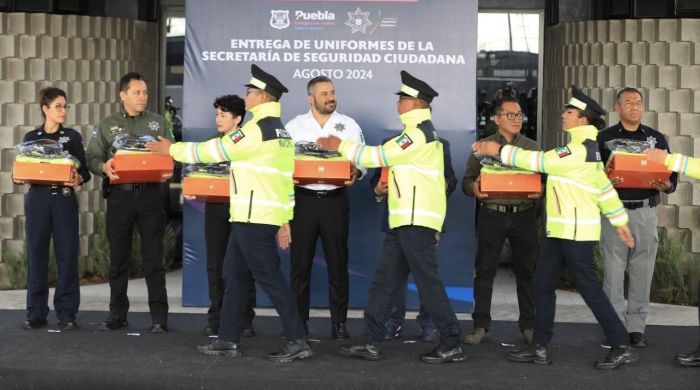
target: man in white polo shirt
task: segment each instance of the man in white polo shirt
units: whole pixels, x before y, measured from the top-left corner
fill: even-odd
[[[349,203],[345,188],[353,185],[355,181],[366,173],[366,169],[352,165],[351,179],[342,186],[322,184],[295,185],[295,204],[294,217],[291,223],[292,240],[291,249],[291,286],[296,297],[301,316],[305,323],[309,320],[310,279],[317,238],[321,237],[328,271],[329,297],[332,324],[331,333],[334,339],[343,340],[348,338],[346,323],[349,294],[348,255]],[[297,116],[286,124],[286,128],[295,143],[302,142],[315,142],[318,138],[333,135],[341,139],[350,139],[357,143],[364,143],[364,137],[358,124],[351,117],[335,112],[337,105],[336,96],[332,80],[324,76],[319,76],[310,80],[307,85],[307,99],[311,111]]]

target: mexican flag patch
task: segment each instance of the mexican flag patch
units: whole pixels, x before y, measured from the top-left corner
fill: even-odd
[[[240,129],[230,134],[229,138],[235,143],[237,143],[238,142],[246,136],[244,134]]]
[[[555,148],[555,151],[557,155],[561,158],[571,155],[572,153],[568,147],[566,146],[561,147]]]
[[[403,135],[396,139],[396,143],[404,150],[408,148],[413,142],[410,137],[406,134]]]

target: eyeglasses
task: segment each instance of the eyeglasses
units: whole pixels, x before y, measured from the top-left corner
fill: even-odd
[[[53,108],[57,111],[60,112],[67,111],[70,109],[70,105],[62,105],[58,104],[53,106],[48,106],[49,108]]]
[[[505,117],[509,120],[513,120],[517,118],[518,120],[522,120],[523,118],[523,113],[521,112],[509,112],[505,113],[497,114],[500,116],[507,116]]]

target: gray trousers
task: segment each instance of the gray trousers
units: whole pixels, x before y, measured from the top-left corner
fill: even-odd
[[[618,238],[616,230],[606,218],[602,217],[602,228],[600,244],[600,249],[604,264],[604,274],[603,289],[629,333],[635,332],[644,333],[646,320],[649,310],[650,290],[658,247],[657,218],[655,207],[646,206],[633,210],[627,210],[629,217],[629,227],[635,240],[635,247],[631,250]],[[625,270],[628,274],[628,300],[625,304],[624,289]]]

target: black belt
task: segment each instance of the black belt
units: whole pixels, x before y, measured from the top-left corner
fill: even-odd
[[[629,210],[632,210],[648,206],[649,207],[653,207],[657,206],[660,202],[660,197],[657,193],[647,199],[635,201],[622,201],[624,207]]]
[[[71,187],[59,185],[48,185],[32,184],[29,186],[33,189],[38,190],[49,191],[51,195],[62,195],[66,197],[70,196],[74,193],[74,189]]]
[[[527,203],[519,205],[504,205],[493,203],[489,203],[481,202],[481,206],[491,210],[503,213],[516,213],[524,211],[533,207],[533,203]]]
[[[331,190],[312,190],[304,187],[296,186],[294,190],[298,193],[317,197],[321,198],[339,195],[345,191],[345,187],[341,187]]]
[[[122,184],[110,185],[111,189],[117,189],[121,190],[126,191],[138,192],[147,188],[154,188],[160,186],[161,183],[136,183],[132,184]]]

